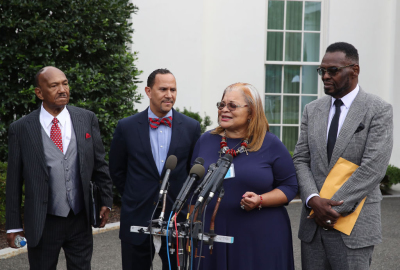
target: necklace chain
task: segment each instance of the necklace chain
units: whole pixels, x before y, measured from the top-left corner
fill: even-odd
[[[246,155],[248,155],[247,149],[248,143],[248,139],[246,138],[233,147],[234,149],[240,143],[240,147],[236,150],[232,149],[229,149],[226,139],[226,130],[224,130],[224,134],[220,143],[220,148],[219,153],[221,158],[222,153],[223,154],[229,154],[233,156],[234,157],[241,153],[246,152]]]

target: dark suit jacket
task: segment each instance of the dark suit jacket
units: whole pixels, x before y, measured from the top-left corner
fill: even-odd
[[[40,108],[11,124],[9,130],[9,150],[6,193],[6,230],[22,228],[21,213],[22,186],[25,181],[25,202],[24,215],[25,233],[29,247],[35,247],[41,238],[47,213],[48,191],[48,183],[49,177],[45,159],[40,122],[39,118]],[[112,207],[112,185],[107,164],[104,159],[105,154],[99,131],[98,121],[94,113],[77,107],[67,106],[69,112],[76,137],[80,169],[80,173],[84,195],[85,211],[89,214],[89,181],[94,180],[102,190],[102,206]],[[86,138],[87,133],[92,137]],[[89,221],[89,215],[86,215]]]
[[[147,109],[142,112],[119,121],[114,134],[110,152],[110,173],[114,184],[117,188],[122,196],[122,204],[120,224],[120,237],[122,241],[137,245],[141,244],[146,238],[144,234],[130,233],[130,226],[147,226],[158,200],[159,192],[162,180],[165,173],[165,167],[160,177],[153,157],[150,142],[148,115]],[[188,175],[190,168],[190,160],[196,142],[200,135],[200,127],[199,122],[173,110],[173,119],[171,140],[169,150],[167,156],[176,155],[178,162],[176,168],[172,170],[169,179],[170,186],[168,190],[166,212],[166,219],[168,219],[173,204],[182,186]],[[154,218],[158,218],[157,212]]]
[[[376,96],[364,92],[361,88],[350,108],[340,131],[329,164],[327,157],[327,130],[329,111],[331,104],[331,96],[325,96],[306,105],[302,119],[300,136],[293,155],[294,163],[296,168],[301,198],[303,202],[313,193],[319,193],[327,176],[337,161],[341,157],[360,166],[334,195],[331,200],[339,201],[344,200],[343,205],[331,207],[343,216],[345,216],[354,211],[362,199],[367,198],[356,223],[350,236],[341,233],[342,239],[348,248],[360,248],[377,244],[381,242],[381,234],[380,203],[382,196],[379,187],[380,182],[385,174],[391,154],[393,143],[393,115],[392,106]],[[299,231],[299,238],[305,242],[311,242],[318,226],[313,219],[307,219],[311,209],[303,205]]]

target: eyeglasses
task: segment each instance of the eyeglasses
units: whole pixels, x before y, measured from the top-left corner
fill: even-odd
[[[339,70],[343,69],[344,68],[353,66],[356,64],[352,64],[350,65],[339,67],[329,67],[325,69],[326,68],[320,68],[322,67],[317,68],[317,71],[320,76],[323,76],[326,72],[331,76],[335,76]]]
[[[216,103],[218,110],[222,110],[226,105],[229,111],[235,111],[237,108],[246,107],[249,105],[238,105],[232,102],[226,103],[223,101]]]

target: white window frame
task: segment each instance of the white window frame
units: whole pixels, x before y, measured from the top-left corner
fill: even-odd
[[[299,87],[299,93],[296,94],[292,93],[283,93],[284,81],[284,66],[290,66],[288,65],[304,67],[305,66],[319,66],[322,59],[325,53],[325,44],[327,43],[325,39],[327,35],[327,14],[328,0],[282,0],[284,3],[284,24],[282,30],[268,29],[268,0],[266,0],[266,11],[265,30],[264,69],[264,103],[266,96],[281,96],[280,120],[280,124],[273,124],[269,123],[270,126],[280,126],[279,140],[280,138],[282,141],[283,127],[298,127],[298,137],[300,134],[300,128],[303,111],[302,112],[301,97],[304,96],[311,96],[319,98],[323,95],[322,81],[318,77],[318,85],[317,94],[302,94],[302,75],[303,69],[300,68],[299,80],[300,78]],[[268,32],[285,32],[283,40],[283,58],[285,57],[286,43],[286,32],[297,33],[302,33],[301,52],[301,61],[267,61],[267,38]],[[304,33],[320,33],[320,43],[319,62],[303,62],[304,53],[303,50],[304,42]],[[320,30],[316,31],[304,30],[305,2],[321,2],[321,15]],[[286,18],[287,14],[286,9],[288,1],[292,1],[303,2],[302,26],[302,30],[286,30]],[[282,66],[281,93],[266,93],[265,85],[266,67],[270,64]],[[299,97],[299,115],[298,124],[283,124],[283,108],[284,96],[295,96]]]

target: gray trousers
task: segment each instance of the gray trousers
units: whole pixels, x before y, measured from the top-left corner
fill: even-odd
[[[302,270],[367,270],[370,268],[374,246],[370,246],[357,249],[353,249],[349,248],[345,245],[339,232],[335,230],[331,230],[325,231],[319,226],[312,241],[308,243],[301,241],[301,250]]]

